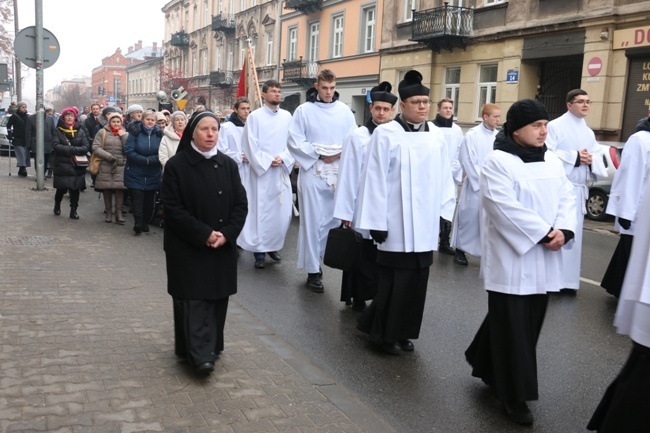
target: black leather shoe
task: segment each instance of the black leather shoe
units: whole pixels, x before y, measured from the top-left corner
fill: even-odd
[[[401,355],[402,354],[402,350],[399,344],[397,343],[384,343],[381,345],[381,349],[385,352],[392,355],[397,356]]]
[[[577,295],[577,289],[567,288],[562,288],[561,290],[560,288],[560,293],[568,295],[575,296]]]
[[[141,228],[142,232],[144,233],[148,233],[150,230],[149,226],[147,224],[143,224]]]
[[[53,211],[54,215],[59,216],[61,214],[61,210],[60,203],[55,203],[55,206]]]
[[[406,339],[404,340],[399,340],[398,343],[399,346],[402,351],[404,351],[409,352],[414,350],[414,346],[412,342],[410,340]]]
[[[265,268],[265,263],[264,259],[256,259],[254,265],[255,268],[257,269],[261,269]]]
[[[308,273],[308,277],[306,285],[312,291],[316,293],[323,293],[324,291],[324,287],[322,283],[322,279],[320,274],[318,273]]]
[[[503,407],[506,414],[512,421],[518,424],[525,425],[529,425],[533,424],[534,418],[527,405],[526,402],[503,402]]]
[[[196,372],[200,374],[207,374],[205,375],[212,373],[214,369],[214,363],[212,362],[205,362],[196,367]]]
[[[447,244],[440,244],[438,250],[439,253],[449,255],[455,255],[455,250],[452,248]]]
[[[133,228],[133,230],[137,236],[138,235],[141,234],[142,230],[142,228],[140,224],[135,224]]]
[[[71,208],[69,218],[72,219],[78,220],[79,219],[79,215],[77,213],[76,208]]]
[[[352,303],[352,309],[355,311],[359,312],[363,312],[366,308],[366,302],[362,300],[358,300],[354,299]]]
[[[279,262],[282,260],[281,257],[278,252],[274,251],[275,252],[269,252],[267,253],[269,257],[273,260],[277,262]]]
[[[460,250],[456,249],[454,257],[454,262],[461,265],[467,266],[468,264],[468,260],[464,252]]]

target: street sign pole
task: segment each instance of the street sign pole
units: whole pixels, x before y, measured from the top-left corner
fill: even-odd
[[[36,160],[37,182],[37,190],[41,191],[45,189],[44,184],[44,131],[45,117],[43,101],[43,50],[43,19],[42,0],[35,0],[35,26],[36,82]]]

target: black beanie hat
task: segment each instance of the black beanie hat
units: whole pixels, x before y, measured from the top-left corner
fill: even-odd
[[[524,99],[516,102],[509,109],[506,116],[506,125],[503,126],[507,131],[508,135],[510,135],[517,130],[539,120],[549,120],[549,115],[547,109],[540,101],[531,99]]]
[[[191,142],[193,138],[193,134],[199,122],[206,117],[210,117],[214,118],[219,125],[219,119],[212,111],[208,110],[204,110],[202,111],[193,113],[193,114],[189,120],[187,126],[184,130],[180,141],[178,147],[177,152],[182,151],[191,147]]]
[[[370,90],[370,103],[379,102],[386,102],[394,106],[398,99],[396,95],[390,93],[392,89],[392,86],[389,82],[385,81],[374,87]]]
[[[403,101],[410,97],[415,96],[428,96],[431,90],[421,84],[423,77],[421,73],[415,70],[409,70],[405,75],[403,80],[399,83],[398,88],[398,92],[401,100]]]

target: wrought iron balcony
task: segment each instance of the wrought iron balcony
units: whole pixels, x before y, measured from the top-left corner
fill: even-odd
[[[322,4],[323,0],[285,0],[285,8],[289,9],[293,9],[298,11],[306,15],[320,10],[322,9]]]
[[[318,74],[318,63],[315,61],[303,61],[301,56],[299,60],[289,61],[284,60],[282,64],[283,74],[283,81],[286,82],[290,81],[306,87],[312,85],[316,82],[316,78]]]
[[[181,31],[178,32],[171,35],[171,42],[170,42],[172,46],[181,47],[188,47],[189,45],[189,35],[185,32],[181,30]]]
[[[214,31],[220,31],[226,34],[234,34],[236,30],[234,16],[225,14],[221,14],[212,17],[212,24],[211,29]]]
[[[224,88],[232,86],[234,82],[233,77],[233,71],[222,71],[219,70],[215,71],[210,71],[210,86],[216,86]]]
[[[420,11],[413,11],[412,37],[411,40],[425,44],[438,53],[442,49],[451,51],[455,47],[465,48],[465,42],[471,35],[473,28],[473,9],[464,7],[450,6],[446,3],[441,7]]]

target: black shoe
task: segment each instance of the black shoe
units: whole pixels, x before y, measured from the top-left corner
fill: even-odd
[[[438,248],[438,252],[442,254],[451,255],[455,255],[455,250],[448,245],[450,244],[440,244]]]
[[[214,363],[212,362],[205,362],[196,367],[196,372],[199,374],[204,374],[206,375],[212,373],[214,369]]]
[[[138,235],[141,234],[142,230],[142,228],[140,224],[135,224],[133,228],[133,230],[137,236]]]
[[[506,414],[512,421],[518,424],[525,425],[529,425],[533,424],[534,418],[527,405],[526,402],[503,402],[503,407]]]
[[[398,344],[401,350],[403,351],[410,352],[414,350],[414,346],[412,342],[407,339],[403,339],[405,340],[398,340]]]
[[[254,265],[255,268],[257,269],[261,269],[265,268],[265,263],[264,259],[256,259]]]
[[[354,299],[352,303],[352,309],[355,311],[359,312],[363,312],[366,308],[366,303],[364,300],[360,300]]]
[[[269,257],[273,260],[277,262],[279,262],[282,260],[281,257],[278,252],[274,251],[275,252],[269,252],[267,253]]]
[[[385,352],[392,355],[398,356],[402,354],[402,350],[399,344],[397,343],[384,343],[381,345],[381,349]]]
[[[51,178],[52,176],[52,170],[50,169],[48,169],[45,176],[47,178]]]
[[[79,218],[79,216],[76,211],[76,207],[71,207],[70,214],[69,216],[71,220],[72,219],[78,220]]]
[[[141,231],[145,233],[148,233],[150,230],[149,226],[147,224],[143,224],[141,228]]]
[[[458,249],[456,249],[454,257],[454,262],[461,265],[467,266],[468,264],[468,260],[464,252]]]
[[[56,216],[59,216],[61,213],[60,202],[56,202],[55,205],[53,212]]]
[[[560,293],[568,295],[575,296],[577,295],[577,289],[567,288],[562,288],[561,290],[560,288]]]
[[[324,287],[322,283],[322,278],[320,273],[308,273],[308,277],[306,285],[311,290],[316,293],[324,293]]]
[[[23,177],[27,177],[28,175],[25,167],[19,167],[18,176]]]

